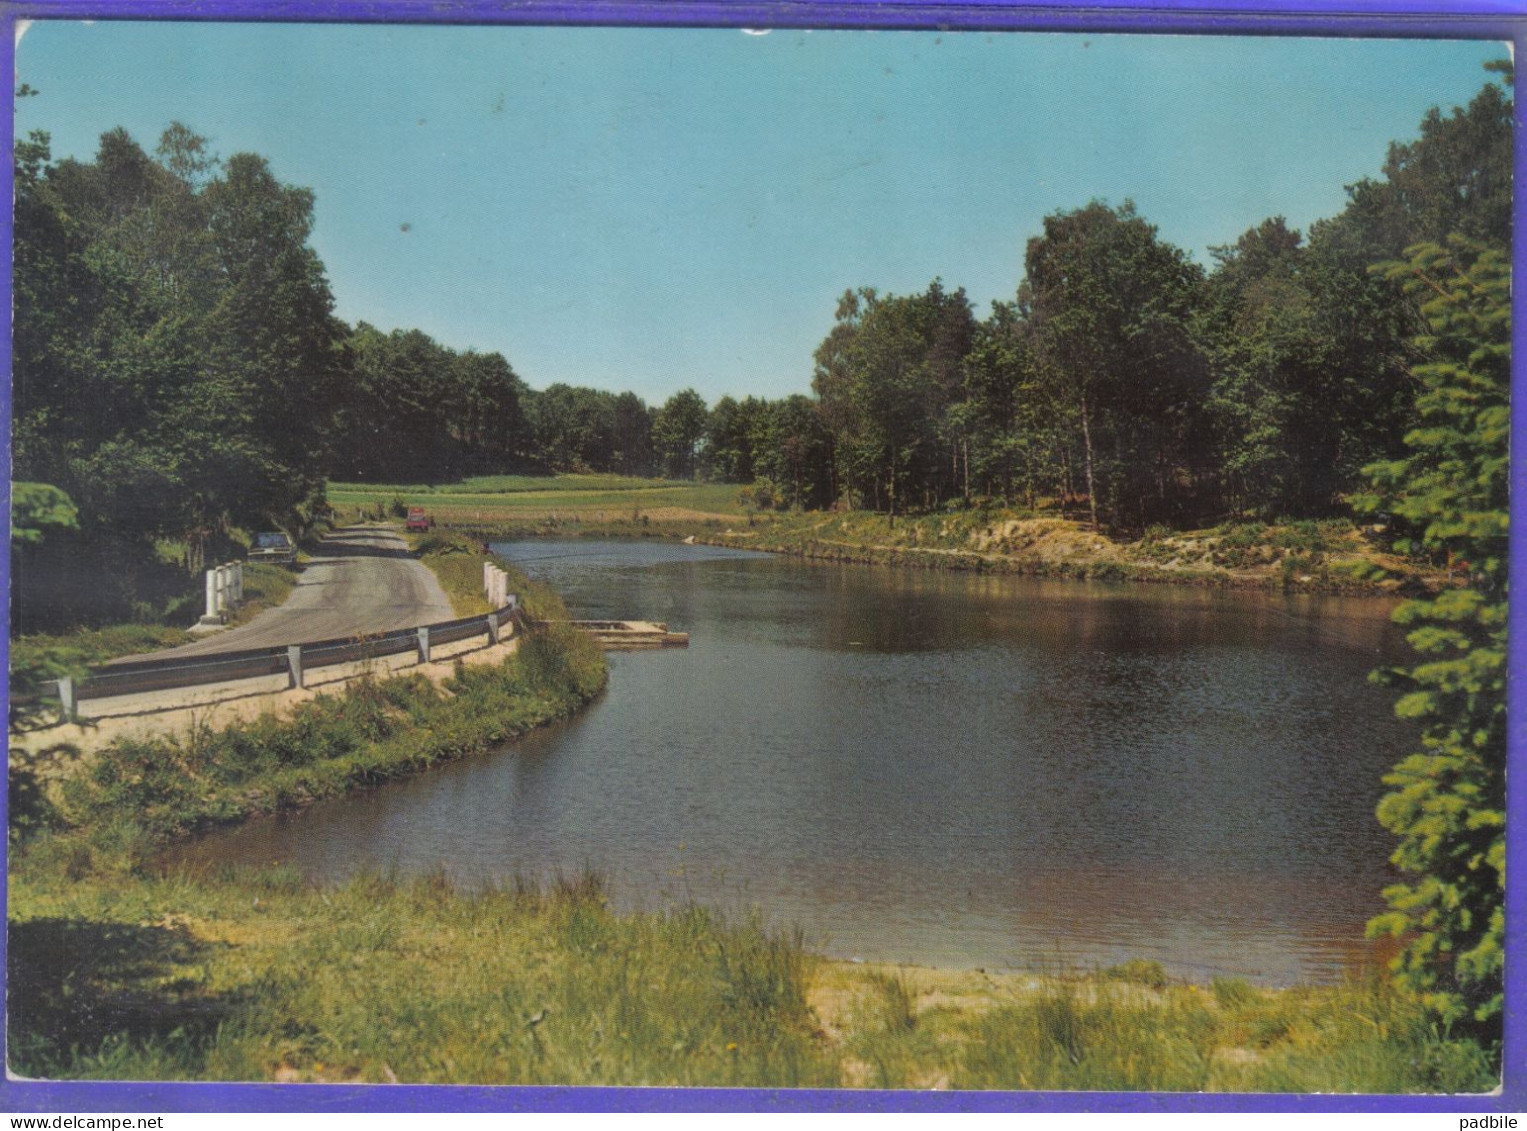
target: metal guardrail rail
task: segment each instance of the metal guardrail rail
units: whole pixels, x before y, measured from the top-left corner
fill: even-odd
[[[287,673],[290,687],[303,687],[305,670],[416,651],[421,662],[429,661],[432,647],[484,635],[496,644],[504,627],[519,613],[518,596],[509,595],[504,605],[488,613],[428,625],[292,645],[243,650],[198,657],[151,659],[121,662],[93,669],[82,679],[66,677],[55,682],[56,695],[66,715],[73,715],[79,702],[168,689],[206,685]]]

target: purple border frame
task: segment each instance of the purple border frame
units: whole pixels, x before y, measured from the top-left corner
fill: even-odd
[[[481,0],[0,0],[0,80],[5,83],[6,112],[0,116],[0,142],[12,150],[15,24],[28,18],[218,21],[776,27],[1127,32],[1511,40],[1518,54],[1527,43],[1527,0],[1092,0],[1074,7],[1058,0],[1011,3],[969,0]],[[46,1082],[0,1079],[0,1111],[11,1112],[517,1112],[965,1112],[1370,1112],[1505,1113],[1527,1109],[1527,993],[1515,966],[1527,936],[1522,876],[1527,873],[1527,804],[1520,786],[1508,795],[1508,961],[1502,1091],[1479,1097],[1046,1092],[902,1092],[890,1091],[406,1085],[299,1085],[211,1083]],[[1509,615],[1508,684],[1508,777],[1527,776],[1527,721],[1523,717],[1527,603],[1512,602]],[[1512,463],[1511,584],[1519,593],[1527,582],[1527,470]],[[1514,290],[1513,389],[1520,389],[1527,364],[1520,341],[1527,321],[1527,286]],[[0,353],[4,453],[9,466],[11,361],[8,339]],[[1527,446],[1527,402],[1513,396],[1511,440],[1515,453]],[[1527,133],[1517,117],[1514,158],[1519,178],[1527,167]],[[11,306],[10,254],[0,261],[0,310]],[[1514,231],[1527,231],[1527,192],[1514,197]],[[0,199],[11,199],[13,170],[9,159],[0,168]],[[10,248],[13,221],[8,207],[0,215],[0,240]],[[9,593],[9,554],[0,554],[0,585]],[[1521,278],[1524,240],[1515,239],[1512,262]]]

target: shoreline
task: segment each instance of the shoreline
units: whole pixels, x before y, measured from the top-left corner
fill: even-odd
[[[1259,528],[1254,523],[1223,533],[1184,530],[1161,539],[1116,543],[1067,518],[995,516],[973,524],[965,515],[958,531],[938,530],[948,516],[919,516],[892,527],[881,514],[812,512],[795,516],[770,516],[741,531],[730,513],[662,520],[597,513],[590,516],[537,516],[500,520],[442,520],[441,525],[479,540],[570,539],[589,537],[695,543],[810,560],[939,572],[970,572],[1086,582],[1122,582],[1250,592],[1292,592],[1399,600],[1449,587],[1447,575],[1372,549],[1355,527],[1327,544],[1318,535],[1304,539],[1318,547],[1304,552],[1290,528]],[[885,528],[863,532],[895,534],[899,541],[828,536],[833,526]],[[1241,561],[1236,565],[1206,565],[1200,560],[1220,556]],[[1001,553],[1008,542],[1024,543],[1015,553]],[[1265,534],[1238,535],[1243,530],[1266,530]],[[1219,542],[1233,543],[1227,552],[1219,548]]]
[[[1253,592],[1288,592],[1395,600],[1403,599],[1404,594],[1367,585],[1336,584],[1311,580],[1288,583],[1269,575],[1238,575],[1216,570],[1196,571],[1157,569],[1135,564],[1125,565],[1101,559],[1058,562],[946,549],[852,544],[817,543],[802,547],[747,543],[745,535],[733,534],[715,540],[696,538],[696,543],[735,549],[747,549],[806,560],[941,572],[958,572],[1066,581],[1128,583]]]

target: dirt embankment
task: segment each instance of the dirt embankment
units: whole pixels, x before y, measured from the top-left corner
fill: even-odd
[[[1184,532],[1156,528],[1137,540],[1115,539],[1065,517],[962,514],[891,520],[885,516],[859,514],[774,517],[703,534],[698,540],[827,560],[1084,579],[1175,583],[1232,588],[1282,589],[1388,595],[1444,586],[1451,580],[1443,573],[1386,551],[1380,532],[1337,520],[1273,525],[1241,524]]]

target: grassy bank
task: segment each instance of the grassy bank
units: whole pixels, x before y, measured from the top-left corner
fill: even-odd
[[[824,560],[943,570],[969,570],[1058,578],[1186,584],[1203,586],[1386,594],[1445,584],[1447,579],[1425,564],[1389,553],[1380,536],[1345,519],[1236,523],[1185,532],[1155,526],[1137,538],[1112,538],[1046,505],[1032,511],[996,506],[978,506],[896,518],[873,512],[780,513],[743,508],[736,485],[683,483],[602,476],[513,477],[503,475],[436,487],[334,485],[331,492],[347,517],[377,516],[412,505],[425,505],[441,527],[477,539],[524,537],[642,537],[681,538]]]
[[[1266,588],[1373,593],[1392,593],[1436,580],[1424,567],[1386,552],[1371,536],[1347,520],[1233,524],[1188,532],[1155,527],[1134,541],[1115,540],[1071,519],[1002,509],[897,518],[863,512],[755,517],[751,525],[695,534],[698,540],[825,560],[1095,580],[1153,582],[1236,588]]]
[[[569,631],[529,635],[503,665],[461,665],[441,687],[419,674],[355,680],[333,695],[321,695],[280,717],[269,715],[214,731],[194,725],[188,733],[116,741],[96,752],[80,770],[59,780],[42,823],[63,831],[39,835],[24,859],[31,861],[62,854],[78,869],[130,867],[163,841],[212,825],[287,808],[419,771],[442,761],[480,753],[531,728],[572,712],[603,685],[603,660],[592,643]]]
[[[610,911],[599,882],[584,876],[542,890],[530,885],[462,892],[437,875],[404,882],[369,876],[328,888],[308,887],[291,869],[108,877],[93,872],[65,884],[56,873],[28,867],[12,882],[10,1048],[12,1069],[26,1075],[98,1078],[623,1085],[1272,1091],[1479,1091],[1494,1086],[1490,1066],[1478,1047],[1437,1041],[1414,1002],[1376,984],[1268,992],[1231,980],[1200,988],[1171,982],[1147,962],[1077,980],[866,967],[814,959],[791,937],[692,907],[623,916]]]
[[[333,694],[321,694],[281,716],[270,713],[217,730],[198,724],[183,732],[115,740],[71,771],[28,765],[32,781],[50,783],[37,801],[31,824],[48,830],[35,837],[21,860],[34,863],[61,855],[82,875],[100,868],[131,868],[164,841],[216,824],[283,809],[416,772],[441,761],[476,754],[550,720],[572,713],[604,686],[605,659],[592,640],[568,628],[554,628],[525,634],[512,657],[497,665],[458,665],[442,685],[419,673],[355,679]],[[554,593],[516,577],[529,605],[555,617],[562,608]]]
[[[405,535],[416,555],[434,574],[449,598],[457,617],[472,616],[490,611],[490,604],[486,598],[483,583],[483,564],[490,559],[483,551],[480,541],[470,539],[457,532],[442,531],[416,535]],[[521,597],[535,604],[552,594],[543,587],[534,585],[515,570]],[[502,567],[503,562],[491,558]]]

